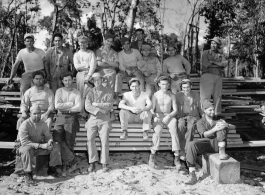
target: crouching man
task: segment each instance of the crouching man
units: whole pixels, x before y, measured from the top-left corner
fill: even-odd
[[[111,122],[110,112],[113,106],[113,93],[111,89],[103,86],[102,83],[102,77],[100,73],[93,73],[92,77],[95,87],[90,90],[87,94],[85,102],[85,107],[86,111],[90,113],[89,118],[85,126],[87,130],[87,144],[89,160],[90,165],[88,171],[93,173],[95,170],[95,162],[99,160],[95,141],[96,136],[98,133],[101,141],[101,157],[100,162],[103,166],[103,172],[108,172],[108,166],[110,160],[109,157],[109,133],[112,127]]]
[[[158,79],[158,83],[160,90],[153,95],[152,100],[153,109],[151,111],[154,116],[154,132],[152,142],[153,140],[153,145],[151,148],[151,153],[149,161],[149,166],[156,168],[155,159],[155,154],[159,149],[160,142],[161,136],[164,126],[168,128],[171,136],[172,146],[172,150],[174,153],[175,158],[174,159],[174,164],[176,165],[176,169],[179,170],[181,166],[179,153],[180,149],[179,140],[177,132],[177,120],[173,117],[177,114],[177,110],[176,97],[172,92],[168,90],[170,85],[170,78],[166,76],[162,76]]]
[[[225,160],[229,158],[225,151],[227,135],[229,129],[229,125],[223,120],[214,120],[214,105],[208,101],[203,101],[203,108],[205,115],[201,119],[197,121],[197,129],[202,139],[196,140],[189,143],[187,150],[186,160],[189,167],[190,178],[184,183],[192,185],[197,182],[197,178],[195,174],[195,167],[197,154],[213,153],[218,152],[218,146],[219,150],[220,160]]]
[[[26,180],[28,184],[34,184],[33,175],[33,170],[32,165],[34,156],[43,155],[50,155],[48,174],[53,174],[57,175],[55,166],[62,165],[61,157],[60,152],[60,148],[59,144],[53,142],[52,136],[49,131],[47,124],[41,119],[41,110],[38,105],[34,104],[30,109],[30,118],[26,120],[20,125],[18,135],[19,139],[21,143],[21,147],[19,149],[19,155],[21,156],[21,160],[23,165],[23,169],[26,174]]]

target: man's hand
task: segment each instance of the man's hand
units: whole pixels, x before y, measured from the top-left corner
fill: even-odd
[[[48,75],[47,75],[46,79],[48,80],[46,81],[51,81],[51,77],[52,78],[50,74]]]
[[[169,120],[170,120],[170,116],[168,115],[164,117],[162,121],[163,124],[168,124]]]
[[[22,113],[21,117],[25,119],[28,117],[26,112],[24,111],[22,111]]]
[[[48,115],[50,115],[46,112],[42,114],[41,117],[42,120],[45,121],[48,119]]]
[[[154,80],[154,82],[157,82],[159,77],[156,77]]]
[[[103,110],[105,109],[100,109],[100,112],[104,114],[105,114],[109,111]]]
[[[136,107],[132,107],[130,111],[135,114],[138,114],[142,112],[142,109]]]
[[[44,143],[46,144],[41,144],[40,143],[39,148],[46,150],[48,147],[48,143]]]
[[[220,131],[227,127],[227,124],[223,122],[219,121],[218,121],[215,126],[214,128],[216,133],[217,132]]]
[[[94,102],[93,101],[92,106],[97,107],[98,107],[98,103]]]
[[[53,140],[49,140],[48,143],[49,146],[52,146],[53,144]]]
[[[161,122],[161,121],[158,117],[154,117],[154,122],[157,123]]]

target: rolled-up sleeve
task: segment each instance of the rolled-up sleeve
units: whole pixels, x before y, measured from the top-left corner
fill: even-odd
[[[27,112],[29,108],[30,104],[30,90],[27,90],[24,95],[22,99],[21,100],[20,111],[22,112],[23,111]]]
[[[198,120],[197,123],[197,130],[201,137],[204,138],[204,132],[208,130],[207,129],[204,124],[202,119],[200,120]]]
[[[74,105],[70,110],[70,111],[75,112],[81,112],[81,96],[79,90],[77,94],[76,92],[76,96],[74,101]]]
[[[96,58],[95,53],[91,51],[91,57],[90,62],[89,73],[87,74],[92,75],[93,74],[97,66],[97,62]]]

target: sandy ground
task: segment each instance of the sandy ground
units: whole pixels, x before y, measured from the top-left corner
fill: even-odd
[[[199,178],[199,182],[191,187],[183,183],[188,177],[186,168],[183,165],[183,169],[177,173],[173,166],[173,156],[169,153],[158,153],[157,161],[159,169],[152,169],[147,165],[149,153],[142,153],[115,153],[111,154],[111,169],[108,173],[103,173],[100,164],[97,165],[97,171],[94,173],[88,174],[87,170],[88,166],[85,156],[78,156],[79,162],[75,171],[70,174],[65,178],[62,177],[56,178],[42,174],[34,177],[37,182],[36,186],[29,186],[24,183],[24,178],[13,174],[10,176],[5,176],[0,178],[0,195],[19,194],[46,195],[54,194],[85,195],[100,195],[98,194],[107,195],[170,195],[181,194],[204,195],[252,195],[265,194],[265,190],[260,181],[258,184],[254,182],[253,185],[258,185],[260,186],[254,186],[245,184],[247,178],[242,177],[240,184],[231,184],[227,185],[223,184],[219,184],[213,180],[208,175],[203,173],[201,169],[197,170],[196,174]]]

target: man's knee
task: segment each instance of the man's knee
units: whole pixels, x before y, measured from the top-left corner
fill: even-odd
[[[27,146],[22,146],[19,148],[19,152],[23,155],[24,154],[32,154],[33,152],[33,148],[30,146],[25,145]]]
[[[121,109],[119,113],[119,116],[123,118],[126,117],[127,117],[127,116],[129,112],[129,111],[122,109]]]

